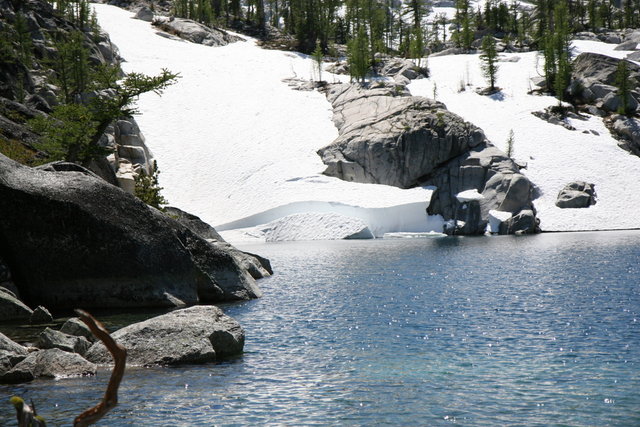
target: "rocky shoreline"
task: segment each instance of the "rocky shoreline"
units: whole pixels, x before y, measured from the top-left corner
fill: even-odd
[[[122,328],[113,333],[112,337],[127,349],[127,367],[163,366],[214,362],[242,353],[244,344],[244,331],[238,323],[215,306],[198,305],[188,308],[175,310]],[[95,375],[99,365],[113,365],[113,360],[102,343],[96,339],[86,325],[77,318],[69,318],[58,331],[46,326],[31,345],[23,346],[0,333],[0,384],[11,384],[31,381],[38,378],[58,378]]]

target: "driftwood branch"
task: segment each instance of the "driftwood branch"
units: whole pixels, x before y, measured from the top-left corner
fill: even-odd
[[[100,419],[117,404],[117,395],[118,389],[124,374],[127,353],[125,347],[117,343],[102,324],[87,312],[77,309],[75,312],[97,338],[101,340],[112,356],[115,364],[104,396],[101,402],[95,406],[85,411],[74,419],[74,427],[79,427],[88,426],[95,423]]]

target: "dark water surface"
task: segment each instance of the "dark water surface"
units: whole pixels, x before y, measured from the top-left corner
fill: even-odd
[[[270,258],[278,274],[261,282],[264,298],[224,307],[248,331],[244,355],[216,365],[127,370],[121,390],[121,404],[99,425],[445,425],[640,425],[640,232],[550,234],[522,237],[462,238],[284,243],[244,247]],[[74,416],[100,399],[109,373],[104,371],[94,378],[39,381],[17,386],[0,386],[0,397],[16,394],[32,399],[51,425],[69,425]],[[9,402],[0,403],[0,425],[15,425]]]

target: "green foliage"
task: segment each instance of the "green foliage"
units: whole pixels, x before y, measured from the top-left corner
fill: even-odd
[[[417,59],[417,65],[421,67],[421,60],[424,55],[425,51],[425,46],[424,41],[423,32],[421,27],[415,27],[412,32],[411,37],[409,43],[409,57]]]
[[[620,105],[618,108],[618,113],[625,115],[629,114],[628,107],[630,96],[630,92],[632,85],[630,78],[630,71],[627,64],[627,60],[621,60],[618,64],[616,74],[615,82],[617,89],[617,93],[620,98]]]
[[[357,81],[364,81],[370,67],[369,57],[370,53],[368,48],[367,35],[364,27],[361,27],[356,36],[349,41],[347,47],[349,70],[351,78]]]
[[[159,172],[156,161],[154,160],[151,174],[140,173],[135,179],[135,194],[140,200],[149,205],[158,209],[162,210],[164,206],[169,202],[162,196],[161,191],[163,188],[159,186],[158,178]]]
[[[323,54],[322,48],[318,40],[316,47],[316,48],[312,54],[313,59],[314,59],[318,75],[318,81],[322,81],[322,68],[324,55]]]
[[[47,117],[41,116],[30,121],[30,125],[34,131],[41,135],[41,141],[40,148],[50,154],[50,160],[62,160],[73,162],[87,163],[93,159],[108,155],[111,151],[92,142],[92,136],[98,124],[88,107],[78,104],[62,104],[55,107],[53,113]]]
[[[492,36],[488,35],[483,38],[482,45],[482,53],[479,55],[482,62],[481,66],[482,72],[484,76],[490,85],[490,91],[495,91],[496,89],[495,85],[497,77],[498,67],[497,61],[498,57],[495,44],[495,41]]]
[[[25,67],[30,68],[33,64],[32,59],[33,55],[32,51],[33,47],[31,34],[28,27],[26,19],[22,13],[17,13],[16,18],[14,23],[15,39],[17,43],[17,58]]]
[[[87,91],[90,81],[90,76],[89,53],[85,43],[85,34],[77,30],[68,35],[59,34],[59,38],[53,42],[58,54],[49,64],[55,71],[55,77],[52,82],[62,89],[62,102],[71,103],[76,101],[76,97]]]
[[[560,101],[564,101],[566,90],[570,81],[571,70],[570,55],[570,38],[571,34],[570,30],[568,9],[565,0],[561,0],[555,6],[553,10],[553,17],[548,23],[548,28],[544,30],[542,35],[543,45],[544,67],[544,73],[548,90],[554,92]]]
[[[19,163],[29,166],[37,166],[48,161],[49,160],[39,157],[37,151],[26,146],[20,141],[10,139],[6,139],[0,136],[0,153],[4,154],[7,157]]]

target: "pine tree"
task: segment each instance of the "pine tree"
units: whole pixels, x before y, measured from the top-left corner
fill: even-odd
[[[57,52],[57,56],[50,62],[56,73],[54,81],[62,89],[63,102],[68,103],[75,102],[77,96],[85,92],[89,83],[89,77],[90,69],[88,48],[84,45],[85,41],[84,34],[79,31],[73,31],[69,36],[61,38],[54,42]]]
[[[348,42],[347,49],[350,77],[355,80],[364,82],[370,67],[370,56],[368,46],[368,38],[364,26],[361,26],[354,37]]]
[[[483,38],[482,45],[482,53],[479,55],[482,62],[481,68],[484,76],[490,84],[490,88],[489,89],[492,93],[496,91],[496,86],[495,86],[498,70],[497,57],[497,53],[495,45],[495,41],[492,36],[488,35]]]
[[[615,82],[617,89],[617,93],[620,99],[620,104],[618,108],[618,113],[621,114],[626,115],[629,113],[628,108],[630,96],[631,83],[630,80],[630,72],[626,60],[622,60],[617,64],[617,69]]]
[[[160,172],[159,172],[156,161],[154,161],[152,167],[151,174],[147,174],[142,172],[135,177],[135,195],[143,202],[159,210],[163,210],[163,206],[167,204],[167,201],[161,193],[162,187],[159,186],[158,176]]]
[[[14,25],[15,37],[18,47],[17,51],[18,55],[17,56],[19,60],[25,67],[30,68],[32,65],[33,50],[32,37],[28,27],[26,19],[22,13],[17,13]]]
[[[506,152],[507,156],[512,158],[514,153],[514,145],[515,141],[514,132],[512,128],[509,132],[509,134],[506,145]]]
[[[92,144],[92,136],[98,124],[87,106],[71,103],[55,106],[52,114],[47,117],[37,117],[30,122],[31,127],[42,137],[42,142],[39,148],[47,152],[51,160],[62,160],[70,162],[88,163],[91,159],[105,156],[111,152],[97,144]]]
[[[323,53],[322,48],[319,41],[316,44],[316,48],[312,54],[313,59],[314,59],[318,75],[318,81],[322,81],[322,77]]]

